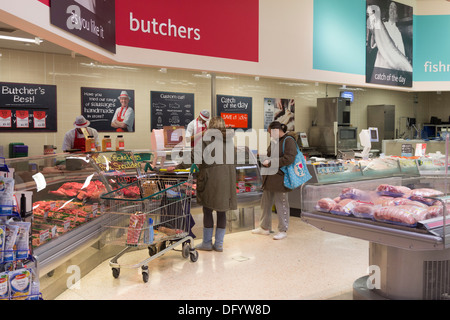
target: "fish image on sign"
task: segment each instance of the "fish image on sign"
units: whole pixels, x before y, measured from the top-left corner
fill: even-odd
[[[412,67],[413,43],[413,8],[409,6],[393,1],[387,0],[366,0],[366,83],[370,83],[404,87],[412,87],[413,65]]]

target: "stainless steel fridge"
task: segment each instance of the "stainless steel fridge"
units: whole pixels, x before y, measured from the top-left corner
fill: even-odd
[[[316,125],[310,128],[309,133],[310,146],[314,147],[325,155],[337,155],[339,151],[343,151],[352,150],[357,148],[357,128],[352,126],[350,120],[350,101],[351,100],[339,97],[334,97],[330,98],[317,98],[317,110]]]
[[[371,149],[376,149],[381,151],[382,147],[382,140],[391,140],[395,138],[395,105],[367,105],[367,127],[374,127],[378,128],[379,142],[371,142]]]

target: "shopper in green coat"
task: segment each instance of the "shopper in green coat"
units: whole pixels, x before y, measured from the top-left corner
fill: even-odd
[[[196,163],[199,169],[197,177],[197,204],[203,206],[203,236],[202,243],[195,248],[199,250],[218,251],[223,251],[223,242],[226,229],[226,210],[237,210],[236,181],[236,151],[233,140],[234,134],[234,130],[226,130],[224,120],[220,117],[213,117],[210,121],[208,129],[203,136],[201,148],[195,146],[191,156],[192,163]],[[213,246],[212,239],[214,228],[213,211],[216,211],[217,219],[215,234],[215,242]],[[186,168],[191,164],[181,163],[175,168]],[[176,169],[173,167],[167,169],[170,171]]]

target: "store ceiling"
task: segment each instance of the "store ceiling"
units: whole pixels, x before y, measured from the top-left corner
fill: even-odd
[[[39,45],[32,43],[24,43],[26,42],[8,40],[0,39],[0,49],[6,49],[21,50],[38,52],[51,53],[70,55],[71,51],[43,39],[44,41]],[[34,39],[35,36],[11,26],[3,22],[0,22],[0,35],[5,36],[19,37],[23,38]]]

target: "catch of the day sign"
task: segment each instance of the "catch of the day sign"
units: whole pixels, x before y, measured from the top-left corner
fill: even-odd
[[[251,129],[252,125],[252,97],[229,96],[225,95],[217,95],[217,114],[221,116],[224,120],[227,127],[238,129]]]

